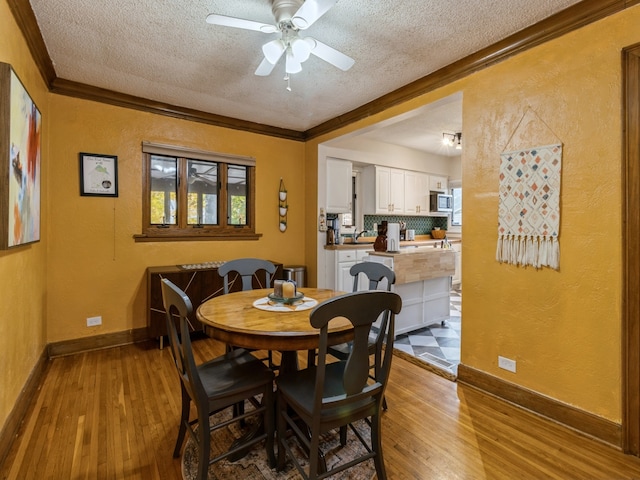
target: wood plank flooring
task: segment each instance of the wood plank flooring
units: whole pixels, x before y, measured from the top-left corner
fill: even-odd
[[[0,466],[0,479],[181,479],[180,460],[172,457],[178,422],[180,391],[168,348],[160,351],[154,341],[52,359],[41,389],[4,464]],[[640,479],[640,459],[630,456],[470,388],[450,381],[395,356],[387,395],[389,409],[383,416],[383,446],[389,479]],[[199,361],[223,353],[223,346],[210,338],[194,341]]]

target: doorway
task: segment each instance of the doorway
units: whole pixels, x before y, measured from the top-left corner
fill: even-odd
[[[638,240],[640,236],[640,157],[640,44],[623,49],[623,128],[624,132],[622,174],[623,185],[622,214],[623,289],[622,294],[622,363],[623,371],[622,448],[625,453],[640,456],[640,244]]]

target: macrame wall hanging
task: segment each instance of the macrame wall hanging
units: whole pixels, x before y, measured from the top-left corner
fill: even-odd
[[[496,260],[502,263],[525,266],[530,265],[537,269],[545,266],[559,270],[560,191],[561,179],[562,142],[554,144],[505,152],[501,153],[499,183],[498,234]],[[526,117],[531,112],[550,130],[548,126],[529,108],[524,114],[511,136],[509,142]]]

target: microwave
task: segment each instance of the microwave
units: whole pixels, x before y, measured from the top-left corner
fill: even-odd
[[[453,196],[451,195],[439,193],[430,193],[430,212],[453,212]]]

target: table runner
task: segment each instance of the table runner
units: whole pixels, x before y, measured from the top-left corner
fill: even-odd
[[[267,297],[264,297],[256,300],[253,304],[254,307],[262,310],[287,312],[294,311],[300,311],[310,309],[314,307],[318,304],[317,300],[305,296],[298,302],[292,305],[274,302]]]
[[[559,246],[558,239],[560,220],[560,195],[562,144],[557,144],[523,150],[501,153],[498,224],[498,238],[496,254],[496,261],[518,265],[531,265],[538,269],[544,266],[559,270]]]

